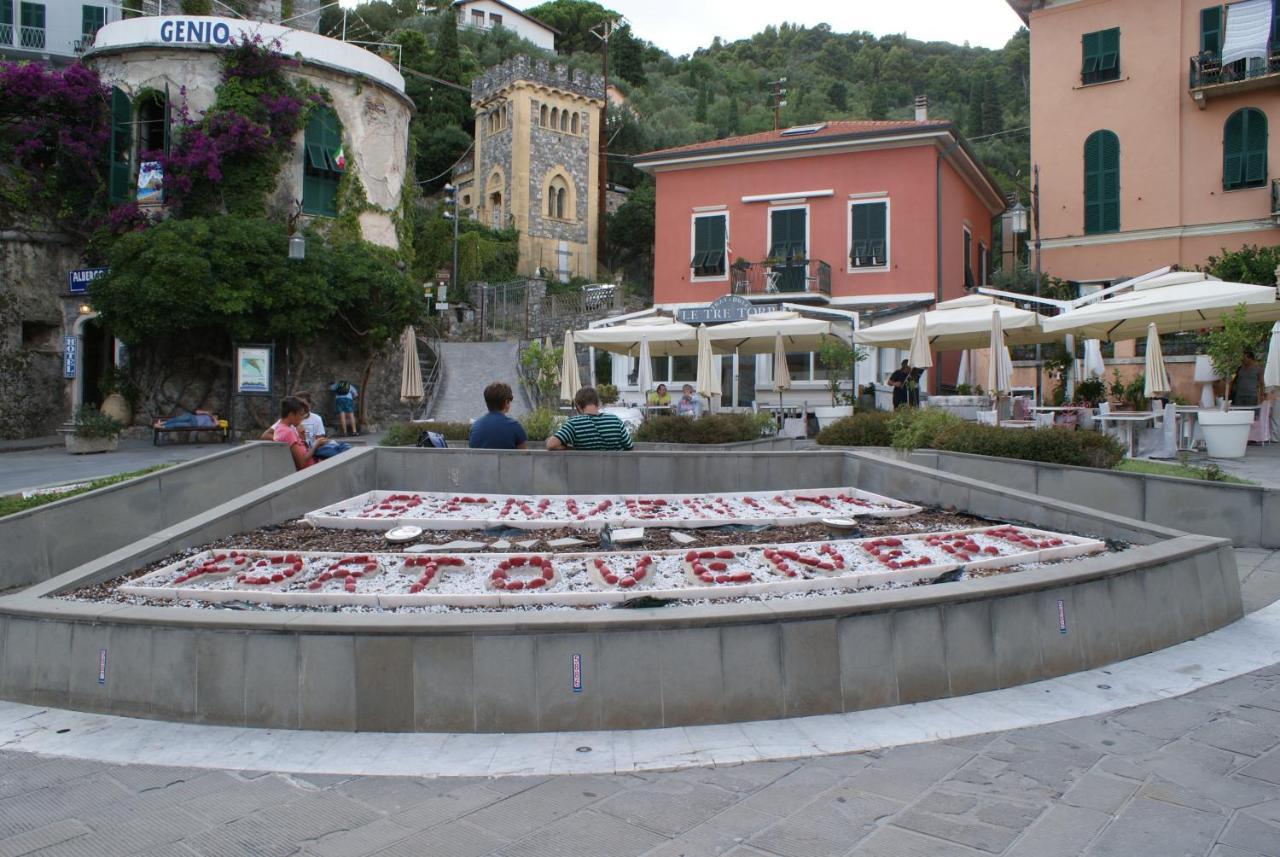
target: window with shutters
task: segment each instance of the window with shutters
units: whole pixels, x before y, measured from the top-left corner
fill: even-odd
[[[1120,28],[1113,28],[1082,35],[1082,64],[1081,81],[1085,85],[1115,80],[1119,78]]]
[[[91,40],[101,28],[105,25],[107,9],[103,6],[82,5],[82,23],[81,34],[87,40]]]
[[[1267,184],[1268,167],[1267,162],[1268,129],[1266,115],[1256,108],[1244,108],[1233,113],[1226,122],[1224,130],[1223,190],[1230,190],[1263,186]]]
[[[303,211],[308,214],[333,217],[337,215],[336,198],[339,181],[345,169],[345,161],[342,151],[342,129],[335,114],[329,108],[317,108],[312,111],[305,130],[304,143]]]
[[[691,233],[692,256],[690,266],[693,280],[727,280],[727,231],[728,215],[722,212],[717,213],[693,215]]]
[[[118,88],[113,87],[111,97],[111,127],[108,182],[109,200],[113,205],[131,200],[131,190],[133,134],[132,107],[128,95]]]
[[[1201,10],[1200,19],[1200,52],[1216,57],[1220,54],[1221,48],[1222,26],[1222,6],[1212,6]]]
[[[168,154],[169,148],[168,110],[164,93],[156,90],[148,90],[141,94],[135,102],[138,150],[139,156],[143,159],[149,160],[162,153]]]
[[[889,269],[889,199],[853,200],[849,208],[850,234],[848,272],[885,271]]]
[[[1120,147],[1118,137],[1110,130],[1100,130],[1087,137],[1084,149],[1084,234],[1091,234],[1118,231],[1120,227],[1119,168]]]
[[[963,285],[966,290],[972,290],[975,286],[972,263],[972,236],[969,227],[962,227],[963,237]]]

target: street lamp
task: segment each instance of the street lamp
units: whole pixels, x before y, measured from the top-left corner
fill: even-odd
[[[452,292],[458,295],[458,251],[459,215],[457,204],[457,188],[451,183],[446,183],[443,188],[445,196],[444,205],[446,209],[443,213],[443,217],[453,221],[452,269],[451,273],[452,287]]]
[[[1018,201],[1013,206],[1006,210],[1002,216],[1002,227],[1008,234],[1015,235],[1027,234],[1029,227],[1029,210]]]

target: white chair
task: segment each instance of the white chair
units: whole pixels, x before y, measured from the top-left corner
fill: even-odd
[[[986,411],[980,410],[976,412],[977,422],[980,424],[993,426],[997,424],[996,414],[996,410]]]

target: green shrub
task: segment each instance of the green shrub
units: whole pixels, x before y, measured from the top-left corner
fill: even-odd
[[[763,434],[763,423],[769,420],[768,415],[742,414],[726,414],[707,415],[696,419],[690,417],[657,415],[648,417],[641,425],[634,439],[639,442],[691,444],[724,444],[758,439]]]
[[[888,426],[891,436],[891,444],[895,449],[906,450],[933,447],[936,436],[956,426],[964,424],[963,420],[947,411],[935,408],[898,408],[889,419]]]
[[[379,445],[384,446],[411,446],[415,445],[421,433],[428,430],[442,434],[448,441],[465,441],[469,439],[470,431],[470,423],[447,423],[435,422],[421,423],[405,422],[393,424],[387,429]]]
[[[124,427],[121,423],[102,413],[95,407],[88,405],[82,405],[76,412],[74,422],[75,427],[73,432],[76,437],[85,439],[117,437]]]
[[[611,384],[603,383],[595,386],[602,405],[611,405],[616,403],[619,398],[619,392],[616,386]]]
[[[556,412],[543,408],[538,408],[523,414],[519,419],[530,441],[544,441],[558,428],[565,418]]]
[[[932,449],[1058,464],[1110,469],[1123,458],[1123,448],[1117,440],[1103,433],[1062,428],[1012,429],[963,422],[943,430],[933,440]]]
[[[889,427],[889,422],[893,415],[890,411],[870,411],[859,413],[837,420],[821,430],[816,439],[818,444],[836,446],[891,446],[892,434]]]

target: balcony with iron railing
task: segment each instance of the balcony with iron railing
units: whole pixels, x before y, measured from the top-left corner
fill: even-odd
[[[1280,39],[1274,39],[1269,43],[1267,57],[1254,57],[1223,64],[1218,53],[1206,51],[1190,58],[1189,92],[1202,110],[1210,98],[1269,87],[1280,86]]]
[[[42,50],[46,48],[46,29],[42,27],[19,26],[19,47],[29,49]]]
[[[733,294],[742,295],[819,295],[831,297],[831,267],[825,261],[810,259],[780,261],[768,260],[753,263],[741,261],[733,265],[729,271]]]

